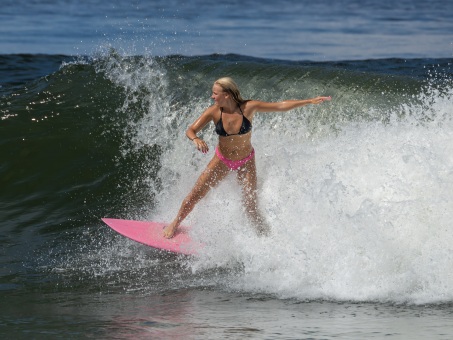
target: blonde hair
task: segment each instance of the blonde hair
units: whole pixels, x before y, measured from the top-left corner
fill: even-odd
[[[232,78],[228,77],[222,77],[224,78],[220,78],[213,83],[216,84],[220,86],[223,90],[224,91],[229,93],[237,104],[240,105],[246,101],[242,97],[240,93],[239,89],[237,85]]]

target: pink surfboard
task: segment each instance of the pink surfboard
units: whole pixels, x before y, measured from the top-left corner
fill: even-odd
[[[140,243],[156,248],[180,254],[193,255],[201,248],[201,244],[192,241],[189,236],[187,227],[180,226],[173,238],[167,239],[163,237],[163,229],[166,224],[157,222],[147,221],[124,220],[120,219],[104,218],[101,220],[120,234]]]

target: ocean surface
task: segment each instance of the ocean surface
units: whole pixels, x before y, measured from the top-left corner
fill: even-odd
[[[453,1],[295,1],[232,1],[219,3],[205,1],[3,0],[0,17],[0,339],[14,339],[451,339],[453,335],[453,56]],[[238,186],[232,174],[202,201],[184,223],[190,225],[192,239],[205,243],[203,253],[190,257],[161,252],[121,237],[102,223],[101,217],[169,221],[212,156],[217,138],[211,125],[200,134],[212,149],[206,156],[195,151],[184,131],[210,103],[212,81],[226,74],[235,78],[244,97],[269,101],[330,95],[332,101],[283,113],[258,114],[254,119],[253,143],[256,151],[260,205],[272,229],[271,237],[257,238],[242,209]]]

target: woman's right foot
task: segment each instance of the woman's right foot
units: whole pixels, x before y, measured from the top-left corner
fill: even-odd
[[[172,224],[170,224],[165,227],[163,231],[163,237],[169,239],[173,237],[174,237],[175,231],[176,233],[177,226],[175,226]]]

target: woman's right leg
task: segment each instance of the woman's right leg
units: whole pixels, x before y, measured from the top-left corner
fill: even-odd
[[[173,237],[176,230],[180,224],[193,209],[198,202],[208,193],[211,188],[216,186],[222,180],[226,177],[230,170],[224,165],[215,154],[213,158],[199,177],[195,185],[191,191],[183,201],[177,215],[171,224],[170,224],[164,228],[164,237],[169,238]]]

